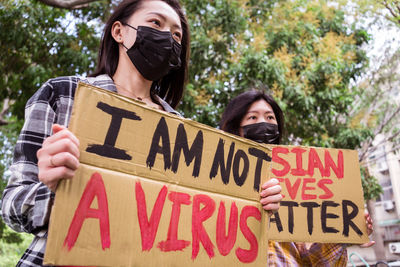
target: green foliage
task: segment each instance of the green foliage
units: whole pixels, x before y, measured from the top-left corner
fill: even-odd
[[[242,10],[237,2],[220,0],[214,1],[199,1],[182,1],[186,9],[191,31],[191,57],[189,77],[189,84],[180,108],[183,113],[186,117],[190,117],[200,122],[215,126],[219,115],[227,102],[226,93],[226,89],[229,93],[230,89],[225,86],[222,77],[226,77],[227,68],[231,65],[230,53],[236,49],[237,42],[235,37],[246,29],[246,17],[242,17]],[[217,104],[219,100],[219,107]]]
[[[189,84],[187,92],[180,107],[185,116],[215,127],[228,101],[240,93],[253,87],[269,88],[268,92],[278,100],[285,114],[288,137],[287,142],[299,141],[305,145],[335,147],[356,148],[362,140],[370,135],[369,130],[358,125],[351,126],[347,116],[354,99],[354,91],[351,87],[351,81],[359,75],[368,63],[365,53],[360,47],[368,41],[369,37],[365,30],[346,23],[343,11],[330,7],[324,1],[266,1],[252,1],[248,3],[241,1],[218,0],[209,2],[201,1],[184,1],[192,31],[192,52]]]
[[[18,0],[4,0],[0,4],[0,53],[0,104],[9,99],[12,104],[9,111],[5,116],[8,124],[0,127],[0,193],[2,193],[7,183],[6,171],[11,163],[13,151],[17,136],[22,126],[24,110],[24,106],[29,97],[48,79],[57,76],[89,73],[94,68],[99,44],[99,30],[97,25],[101,24],[98,18],[103,19],[108,13],[106,9],[110,3],[106,1],[94,2],[87,8],[70,12],[65,10],[50,7],[36,1]],[[13,243],[17,244],[22,241],[21,235],[9,230],[0,219],[0,239],[3,243]],[[2,266],[5,261],[1,260]]]
[[[353,82],[364,70],[368,63],[365,53],[361,48],[370,39],[367,30],[347,23],[343,9],[329,5],[324,1],[287,0],[216,0],[212,1],[196,0],[182,0],[190,25],[192,42],[189,81],[180,109],[184,116],[215,127],[228,101],[240,93],[253,87],[264,88],[275,97],[285,113],[287,133],[286,142],[328,147],[355,148],[364,140],[371,136],[371,130],[349,120],[349,112],[352,108],[356,94],[360,92],[358,88],[353,88]],[[47,79],[58,76],[90,73],[95,67],[101,28],[114,3],[105,0],[93,2],[87,8],[71,11],[49,7],[34,0],[3,0],[0,4],[0,92],[0,104],[6,99],[15,100],[10,110],[12,116],[8,116],[9,125],[0,129],[1,148],[0,163],[0,193],[4,188],[6,180],[3,174],[10,164],[12,148],[20,128],[26,101]]]
[[[323,1],[270,1],[254,0],[250,1],[218,0],[214,1],[184,0],[183,4],[191,26],[192,40],[192,52],[188,87],[180,108],[184,116],[215,127],[228,101],[238,94],[252,87],[267,87],[280,104],[286,115],[288,142],[299,141],[306,145],[355,148],[361,139],[368,135],[367,130],[358,126],[350,126],[346,117],[354,97],[350,82],[361,73],[367,63],[365,53],[359,48],[367,42],[369,37],[365,30],[346,23],[343,11],[329,6]],[[99,26],[109,13],[109,3],[105,1],[94,2],[88,8],[71,11],[53,8],[34,1],[5,0],[0,5],[0,27],[5,30],[0,32],[0,86],[5,89],[0,92],[0,101],[7,98],[17,100],[10,111],[20,119],[23,115],[23,104],[45,80],[56,76],[88,73],[94,68],[99,40]]]
[[[367,169],[363,167],[360,167],[362,183],[362,185],[364,193],[364,198],[367,202],[367,200],[372,200],[378,198],[383,192],[383,190],[376,177],[370,175]]]
[[[32,241],[33,237],[33,235],[32,235],[24,233],[23,234],[19,234],[21,242],[17,243],[13,243],[7,242],[4,239],[0,238],[0,258],[1,266],[4,267],[11,267],[15,266],[18,261],[19,260],[26,249]],[[12,231],[7,226],[6,231],[7,233]]]
[[[0,129],[1,130],[0,135],[0,195],[4,189],[7,184],[7,177],[4,175],[6,171],[11,164],[13,151],[17,138],[17,134],[22,126],[20,121],[13,117],[9,118],[10,124],[6,126],[2,126]],[[22,239],[20,234],[12,231],[5,225],[0,217],[0,240],[6,243],[21,243]]]
[[[16,233],[7,226],[5,224],[1,219],[0,222],[0,235],[1,241],[2,239],[4,243],[9,243],[9,244],[13,243],[20,244],[23,240],[21,234]]]
[[[7,98],[17,100],[11,108],[11,112],[19,118],[23,118],[24,105],[29,97],[49,78],[65,75],[82,74],[90,72],[95,66],[99,41],[99,34],[96,34],[97,17],[104,13],[108,3],[104,1],[92,4],[88,8],[71,12],[47,6],[37,1],[18,0],[5,0],[0,3],[0,56],[0,85],[2,89],[0,93],[0,101]]]

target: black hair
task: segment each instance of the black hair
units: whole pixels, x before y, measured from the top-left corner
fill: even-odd
[[[225,131],[240,136],[240,124],[242,120],[247,113],[251,105],[258,100],[263,99],[271,106],[275,115],[277,121],[279,133],[279,142],[280,144],[282,139],[284,128],[284,118],[283,113],[281,109],[274,99],[270,96],[261,91],[257,90],[250,90],[239,95],[232,99],[228,104],[222,115],[221,120],[219,124],[220,129]]]
[[[165,76],[158,81],[153,82],[151,89],[152,95],[157,94],[162,98],[173,108],[177,107],[182,97],[187,78],[189,57],[190,57],[190,35],[187,20],[180,4],[178,0],[160,0],[171,6],[176,12],[180,19],[182,30],[182,38],[181,43],[182,47],[181,54],[181,68],[171,71]],[[112,14],[106,23],[102,37],[101,44],[99,49],[98,62],[96,69],[90,76],[94,77],[101,74],[108,74],[111,78],[115,73],[118,65],[119,57],[119,46],[112,36],[111,32],[114,22],[119,21],[124,24],[128,22],[128,20],[140,7],[144,0],[124,0],[115,8]]]

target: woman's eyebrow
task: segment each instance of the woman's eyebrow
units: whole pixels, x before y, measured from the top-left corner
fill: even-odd
[[[262,110],[261,112],[257,110],[250,110],[246,113],[248,114],[249,113],[258,113],[256,114],[261,113],[265,113],[263,114],[267,113],[271,113],[274,114],[273,110],[268,110],[264,112]]]
[[[158,16],[164,20],[165,21],[167,20],[166,16],[161,13],[152,11],[152,12],[147,13],[150,14]],[[172,26],[179,29],[180,31],[181,29],[181,27],[177,24],[173,24]]]

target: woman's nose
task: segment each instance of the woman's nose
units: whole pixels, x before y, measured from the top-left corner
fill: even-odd
[[[263,117],[259,117],[257,120],[257,123],[266,122],[268,121]]]

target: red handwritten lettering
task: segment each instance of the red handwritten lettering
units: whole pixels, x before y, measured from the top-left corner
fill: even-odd
[[[145,195],[140,182],[136,182],[135,189],[135,193],[137,204],[137,212],[140,229],[142,241],[142,251],[149,251],[153,246],[154,242],[161,216],[167,193],[168,190],[166,186],[163,186],[159,193],[151,214],[150,220],[148,220],[146,202]]]
[[[335,162],[334,162],[328,150],[325,150],[325,177],[330,177],[330,167],[333,170],[336,176],[336,177],[340,179],[344,177],[344,171],[343,152],[340,150],[339,149],[337,163],[336,165]]]
[[[254,261],[257,257],[258,253],[258,242],[256,237],[250,229],[247,224],[247,217],[253,217],[260,222],[261,218],[261,214],[259,209],[253,206],[245,206],[242,210],[240,217],[240,227],[241,231],[250,244],[250,249],[246,250],[241,248],[236,248],[236,255],[239,260],[244,263],[250,263]]]
[[[301,179],[299,178],[297,178],[292,187],[292,184],[291,186],[290,179],[286,178],[285,179],[285,184],[288,192],[292,200],[293,198],[293,201],[296,197],[299,187],[301,183]]]
[[[111,242],[110,239],[110,234],[109,217],[107,196],[103,180],[100,174],[96,172],[92,175],[85,188],[71,223],[66,237],[63,245],[68,247],[69,252],[73,247],[78,237],[84,222],[87,218],[95,218],[99,220],[100,228],[100,233],[102,248],[104,250],[110,247]],[[97,197],[98,209],[94,209],[90,208],[91,205],[95,197]]]
[[[315,187],[308,187],[307,184],[310,183],[315,183],[316,180],[313,178],[305,178],[303,179],[302,194],[302,199],[305,200],[316,199],[316,195],[310,194],[306,194],[305,191],[308,190],[315,190]]]
[[[314,148],[310,148],[309,155],[308,170],[308,174],[312,177],[314,173],[314,169],[317,168],[319,169],[322,176],[325,174],[323,165],[315,149]]]
[[[296,154],[296,169],[292,169],[291,172],[292,175],[298,176],[302,176],[306,175],[306,170],[303,169],[302,164],[302,154],[307,151],[306,149],[298,148],[294,148],[290,151]]]
[[[321,179],[318,183],[317,185],[323,190],[324,190],[325,194],[318,197],[321,199],[328,199],[333,197],[334,195],[331,190],[330,190],[324,185],[327,184],[332,184],[333,182],[332,180],[328,179]]]
[[[167,236],[167,240],[159,242],[158,247],[160,250],[165,252],[182,250],[190,244],[190,241],[182,240],[177,240],[178,232],[178,228],[181,209],[181,204],[188,205],[191,203],[189,194],[177,192],[170,192],[168,196],[169,200],[173,202],[171,215],[169,228]]]
[[[214,246],[209,237],[202,223],[209,218],[210,218],[215,210],[215,203],[213,199],[206,195],[199,194],[194,196],[193,199],[192,222],[192,259],[194,260],[197,256],[199,252],[199,243],[202,243],[207,253],[210,258],[214,257]],[[200,208],[201,203],[204,206],[201,210]]]
[[[290,170],[290,166],[288,162],[280,157],[279,156],[278,154],[280,153],[284,154],[288,154],[289,152],[288,148],[282,147],[274,147],[272,150],[272,162],[275,162],[282,165],[284,169],[280,170],[279,170],[272,168],[272,173],[277,176],[282,176],[286,175],[289,171]]]
[[[233,247],[236,241],[237,236],[238,218],[238,209],[233,201],[231,205],[227,237],[225,234],[226,224],[226,212],[225,205],[222,200],[220,203],[217,220],[216,229],[216,241],[218,249],[221,255],[225,256],[229,254]]]

